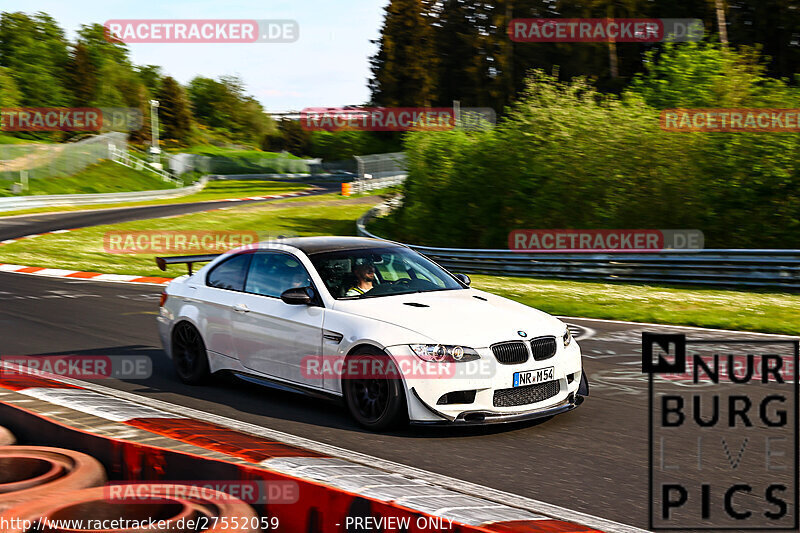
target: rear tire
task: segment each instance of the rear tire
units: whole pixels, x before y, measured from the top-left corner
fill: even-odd
[[[346,404],[351,415],[361,427],[374,431],[384,431],[407,422],[407,405],[402,378],[399,371],[388,355],[380,349],[367,347],[360,349],[348,356],[347,361],[365,361],[365,363],[355,364],[355,368],[362,368],[361,364],[367,364],[366,368],[379,368],[383,370],[376,375],[370,373],[351,376],[343,375],[342,387]],[[371,364],[377,359],[381,364]]]
[[[192,385],[199,385],[208,382],[211,375],[205,345],[199,332],[194,326],[187,322],[181,322],[174,328],[172,338],[172,359],[179,378],[185,383]]]

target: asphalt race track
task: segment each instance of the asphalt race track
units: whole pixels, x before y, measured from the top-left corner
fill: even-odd
[[[125,207],[57,213],[45,213],[29,215],[9,216],[0,217],[0,240],[13,239],[27,235],[67,229],[162,217],[206,211],[218,208],[244,205],[271,201],[273,200],[244,200],[234,203],[224,200],[192,203],[156,205],[133,207]],[[320,189],[308,195],[312,195],[329,193],[335,190],[328,185],[316,185]]]
[[[225,379],[209,387],[196,388],[180,384],[160,346],[155,324],[160,288],[0,273],[0,355],[145,355],[153,358],[153,376],[140,381],[103,380],[102,385],[255,424],[513,493],[639,527],[647,528],[648,496],[648,434],[647,379],[641,372],[641,331],[685,332],[689,338],[764,339],[764,336],[574,319],[567,319],[578,334],[591,387],[591,397],[577,410],[545,421],[506,426],[456,428],[414,427],[387,434],[371,434],[355,426],[341,405]],[[5,239],[40,232],[125,219],[143,218],[208,209],[210,204],[120,209],[95,214],[41,215],[0,220],[0,237]]]

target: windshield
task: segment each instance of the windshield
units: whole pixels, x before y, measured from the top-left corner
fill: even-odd
[[[311,260],[329,291],[337,299],[355,299],[433,291],[463,289],[462,285],[448,273],[434,263],[410,249],[399,247],[383,248],[361,249],[314,254],[310,256]]]

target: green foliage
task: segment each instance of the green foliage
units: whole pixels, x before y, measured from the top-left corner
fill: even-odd
[[[486,24],[489,20],[485,2],[465,2],[461,0],[443,0],[437,12],[437,25],[433,28],[437,54],[436,83],[437,92],[436,105],[450,106],[454,100],[461,100],[463,105],[476,106],[487,106],[492,104],[487,87],[491,85],[492,78],[491,67],[492,62],[486,53],[475,53],[488,48],[491,44],[490,28]]]
[[[146,65],[144,66],[135,66],[134,68],[140,78],[151,94],[156,94],[160,88],[160,83],[164,76],[161,67],[156,65]]]
[[[270,116],[265,113],[263,107],[252,97],[245,93],[243,80],[234,76],[223,76],[218,80],[202,77],[196,77],[189,84],[188,93],[196,119],[202,124],[224,134],[232,140],[259,145],[266,136],[276,131],[275,123]]]
[[[135,170],[111,161],[102,161],[86,168],[80,172],[67,177],[32,179],[29,183],[29,190],[24,193],[33,195],[42,194],[74,194],[109,193],[165,189],[174,188],[172,184],[164,182],[160,177],[153,173]],[[12,196],[10,181],[0,181],[0,196]]]
[[[316,131],[311,134],[310,156],[322,158],[326,161],[340,161],[352,158],[357,155],[365,155],[379,153],[388,153],[401,151],[402,147],[400,138],[396,135],[359,131],[348,131],[334,132]]]
[[[180,142],[187,141],[191,132],[191,123],[192,117],[188,100],[182,87],[173,78],[168,76],[162,80],[159,92],[156,94],[159,102],[158,114],[162,133],[165,139],[173,139]]]
[[[261,174],[284,173],[309,173],[309,168],[306,162],[300,159],[285,157],[252,157],[237,155],[233,155],[228,157],[213,157],[209,163],[209,172],[216,174]]]
[[[434,91],[435,78],[434,69],[435,61],[433,23],[430,1],[424,0],[394,0],[385,8],[386,14],[379,41],[379,50],[371,59],[373,78],[370,82],[373,102],[380,105],[391,106],[418,106],[431,105],[435,96]]]
[[[103,27],[98,24],[81,26],[75,44],[67,40],[63,31],[52,18],[42,12],[32,16],[22,13],[1,13],[0,18],[0,103],[7,101],[14,105],[37,107],[75,106],[80,107],[133,107],[141,109],[148,98],[147,90],[129,62],[127,49],[123,44],[109,42],[105,39]],[[62,139],[64,134],[40,134],[36,136],[56,140]],[[144,135],[141,131],[132,133],[132,140],[140,140]]]
[[[8,68],[0,67],[0,107],[18,107],[22,96],[18,88],[16,83]]]
[[[728,37],[732,45],[758,45],[765,55],[765,73],[773,77],[793,78],[800,70],[800,51],[796,36],[800,21],[800,3],[796,0],[742,0],[730,1],[694,0],[690,1],[660,0],[391,0],[386,10],[377,54],[371,58],[372,74],[370,85],[374,102],[385,105],[427,105],[450,106],[453,100],[460,100],[463,106],[493,107],[499,115],[525,88],[530,69],[541,69],[563,80],[584,76],[603,92],[621,93],[633,76],[647,68],[647,51],[656,54],[665,49],[664,43],[516,43],[509,39],[507,31],[510,20],[521,18],[690,18],[704,20],[706,40],[719,42],[718,14],[725,17]],[[709,64],[711,75],[717,65]]]
[[[34,140],[22,138],[15,136],[15,134],[5,133],[0,133],[0,145],[9,144],[23,144],[36,143],[40,141]]]
[[[68,56],[68,43],[63,32],[51,17],[43,13],[38,13],[32,17],[20,12],[14,13],[6,13],[0,14],[0,67],[6,67],[13,78],[21,94],[20,104],[26,106],[59,106],[68,105],[70,98],[64,84],[64,74]]]
[[[73,95],[73,103],[77,106],[85,106],[94,100],[97,90],[97,86],[98,82],[97,78],[98,72],[97,67],[91,59],[88,48],[85,43],[79,41],[70,53],[70,58],[67,67],[67,83]]]
[[[684,43],[680,45],[667,44],[661,53],[654,51],[648,52],[645,57],[645,71],[634,78],[629,90],[639,95],[651,106],[660,109],[683,107],[687,108],[718,107],[761,107],[797,105],[797,92],[789,88],[784,81],[770,78],[765,75],[767,67],[756,50],[744,47],[738,51],[730,50],[713,43]]]
[[[309,172],[308,164],[303,160],[291,154],[267,152],[258,150],[245,150],[198,145],[182,151],[208,157],[203,164],[207,173],[216,174],[254,174],[277,173],[305,173]]]
[[[82,106],[90,105],[101,107],[138,107],[143,97],[141,93],[143,86],[128,57],[127,46],[118,42],[111,42],[106,39],[103,26],[99,24],[82,25],[78,33],[78,39],[73,51],[71,64],[73,89],[75,104]]]
[[[255,99],[245,93],[243,81],[235,77],[223,77],[218,80],[196,78],[188,89],[197,118],[197,127],[183,89],[175,80],[166,77],[156,65],[136,66],[131,62],[127,46],[123,43],[106,39],[104,27],[99,24],[81,25],[74,43],[70,43],[54,20],[46,14],[2,13],[0,17],[0,106],[34,106],[123,107],[138,109],[144,119],[142,128],[131,133],[130,141],[143,145],[150,137],[149,100],[155,98],[162,100],[160,109],[163,135],[166,146],[180,145],[210,137],[225,143],[235,142],[259,146],[268,134],[276,131],[274,122]],[[60,141],[66,135],[39,133],[35,137]]]
[[[262,144],[263,150],[276,151],[285,151],[298,156],[307,156],[311,151],[311,132],[304,129],[299,121],[295,121],[287,119],[283,119],[278,122],[278,128],[277,132],[271,135],[267,136]]]
[[[404,207],[388,221],[394,238],[422,244],[473,247],[506,247],[510,230],[530,228],[608,228],[699,229],[705,232],[707,248],[800,248],[800,138],[792,133],[671,133],[659,128],[660,111],[645,100],[665,105],[714,105],[713,95],[724,95],[741,103],[767,102],[776,107],[797,107],[797,90],[776,81],[763,80],[746,53],[730,59],[724,55],[737,53],[708,47],[699,56],[700,65],[726,64],[736,66],[737,87],[750,87],[750,91],[726,91],[726,77],[693,66],[681,51],[661,56],[653,74],[637,84],[635,89],[619,98],[602,95],[583,79],[563,84],[540,72],[534,72],[522,97],[509,110],[507,118],[493,132],[416,132],[407,137],[410,170]],[[694,88],[677,95],[668,89],[661,91],[661,80],[684,73],[693,79]]]
[[[277,158],[300,159],[291,154],[276,153],[272,152],[267,152],[259,150],[243,150],[239,148],[229,148],[217,146],[201,145],[193,145],[181,150],[181,152],[209,156],[232,157],[238,157],[251,160],[269,158]]]

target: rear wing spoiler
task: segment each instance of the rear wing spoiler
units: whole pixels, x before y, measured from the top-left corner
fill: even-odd
[[[196,263],[208,262],[212,261],[222,254],[210,254],[208,255],[174,256],[168,257],[156,257],[155,261],[160,270],[166,271],[168,265],[175,264],[187,264],[189,276],[193,273],[193,264]]]

